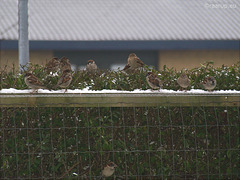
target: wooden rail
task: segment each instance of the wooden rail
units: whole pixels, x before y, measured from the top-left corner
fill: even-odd
[[[42,94],[28,94],[30,93],[22,94],[0,94],[0,107],[133,107],[156,106],[233,106],[240,107],[240,94],[220,93],[215,94],[213,93],[196,94],[188,93],[161,93],[158,92],[154,93],[87,93],[75,94],[71,93],[61,94],[63,93],[55,94],[48,94],[50,93]]]

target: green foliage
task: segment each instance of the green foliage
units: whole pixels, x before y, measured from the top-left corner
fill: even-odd
[[[105,107],[99,108],[47,108],[38,107],[34,108],[2,108],[0,112],[1,121],[0,128],[0,134],[2,138],[0,142],[1,148],[1,168],[0,178],[7,178],[58,178],[63,177],[75,178],[73,173],[84,174],[90,177],[99,176],[103,165],[110,160],[115,162],[118,166],[115,175],[121,177],[128,174],[130,179],[137,175],[140,177],[144,175],[155,176],[159,179],[173,178],[180,179],[186,177],[192,179],[196,178],[203,179],[207,177],[211,179],[239,179],[239,164],[239,108],[228,108],[226,112],[224,107],[150,107],[116,108]]]
[[[30,178],[51,178],[55,179],[63,177],[71,179],[77,178],[74,172],[90,179],[100,175],[102,167],[110,160],[115,162],[118,166],[115,175],[124,179],[124,175],[128,175],[129,179],[139,178],[176,179],[239,179],[239,157],[239,141],[239,107],[228,107],[227,112],[225,107],[148,107],[118,108],[112,107],[94,108],[90,107],[82,108],[65,108],[28,107],[24,108],[1,108],[0,115],[0,156],[0,178]],[[149,89],[145,79],[146,70],[140,70],[133,74],[127,74],[121,71],[98,70],[97,74],[89,74],[85,71],[77,71],[73,73],[73,80],[69,89],[82,89],[88,87],[92,90],[111,89],[125,90],[144,89]],[[201,88],[199,84],[208,75],[214,76],[217,80],[217,90],[235,89],[240,90],[239,82],[240,72],[240,62],[229,67],[225,66],[214,68],[212,63],[208,62],[197,68],[185,71],[191,80],[191,88],[197,89]],[[1,88],[27,89],[23,77],[24,71],[16,73],[14,69],[10,72],[1,69]],[[147,70],[158,74],[160,79],[164,81],[164,89],[178,90],[179,88],[176,82],[182,71],[178,72],[165,66],[162,71],[146,68]],[[36,76],[51,90],[56,85],[58,77],[46,73],[42,66],[30,64],[28,68]],[[62,72],[54,72],[59,76]]]
[[[100,70],[95,74],[90,74],[85,71],[77,71],[73,72],[73,78],[72,82],[68,88],[71,89],[82,89],[87,87],[91,90],[113,89],[120,90],[124,90],[131,91],[135,89],[141,89],[143,90],[150,89],[146,82],[146,72],[151,71],[157,74],[161,80],[163,80],[164,84],[163,88],[166,89],[178,90],[180,88],[176,82],[177,79],[183,71],[177,71],[172,68],[170,69],[164,66],[162,71],[158,71],[153,68],[151,69],[146,66],[144,70],[137,70],[131,74],[127,74],[119,69],[116,71],[104,70]],[[190,70],[184,69],[191,81],[191,86],[187,89],[201,89],[201,83],[205,77],[210,76],[214,76],[217,81],[217,85],[215,90],[240,90],[240,85],[239,81],[240,77],[240,63],[234,64],[231,66],[213,67],[213,62],[206,62],[199,67]],[[1,80],[0,88],[3,89],[9,88],[22,89],[28,89],[24,82],[24,74],[23,70],[17,73],[16,73],[14,65],[11,72],[6,72],[6,68],[1,70],[0,76]],[[43,66],[37,65],[32,65],[31,63],[26,67],[21,68],[23,69],[27,69],[27,71],[32,71],[34,75],[40,79],[50,91],[57,83],[58,79],[61,75],[61,72],[52,72],[56,75],[49,74],[45,71]]]

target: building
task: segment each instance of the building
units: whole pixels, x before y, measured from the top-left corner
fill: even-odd
[[[204,1],[160,0],[123,0],[119,1],[105,0],[29,0],[29,28],[30,50],[30,61],[34,63],[45,64],[46,60],[54,56],[59,57],[65,56],[70,58],[71,62],[77,66],[84,66],[88,59],[94,59],[101,68],[111,68],[121,66],[127,62],[127,57],[130,52],[134,52],[147,64],[155,66],[160,69],[165,65],[178,69],[187,68],[192,68],[206,61],[214,61],[216,66],[224,64],[230,65],[239,61],[240,19],[239,12],[240,4],[240,0],[220,0],[216,1],[210,0]],[[18,63],[18,0],[0,0],[0,15],[1,19],[0,32],[0,65]]]

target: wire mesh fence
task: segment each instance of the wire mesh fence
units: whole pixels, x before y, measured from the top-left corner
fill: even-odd
[[[101,177],[101,171],[108,161],[112,161],[118,166],[114,174],[108,179],[209,179],[236,179],[240,178],[239,169],[239,154],[240,146],[239,141],[240,101],[236,101],[237,105],[233,106],[220,106],[216,103],[209,107],[207,102],[197,106],[195,104],[184,106],[184,103],[176,105],[170,102],[166,105],[150,105],[146,103],[140,106],[136,105],[117,107],[103,107],[98,104],[89,104],[89,107],[78,107],[81,103],[66,104],[61,107],[41,107],[32,107],[28,106],[22,107],[1,107],[0,115],[1,121],[0,128],[1,164],[0,175],[1,179],[59,179],[63,178],[78,179],[96,179]]]

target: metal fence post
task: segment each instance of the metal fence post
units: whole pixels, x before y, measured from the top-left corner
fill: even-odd
[[[19,0],[18,9],[19,17],[19,38],[18,42],[19,58],[19,65],[21,69],[21,65],[26,65],[29,61],[29,48],[28,31],[28,0]]]

